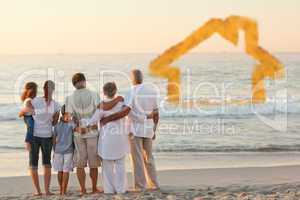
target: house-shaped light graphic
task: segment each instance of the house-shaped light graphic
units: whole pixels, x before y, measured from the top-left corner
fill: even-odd
[[[243,16],[230,16],[224,20],[220,19],[211,19],[201,27],[179,43],[173,46],[160,55],[150,63],[150,73],[153,75],[168,79],[168,100],[177,104],[180,100],[180,83],[181,73],[179,69],[180,68],[169,66],[175,61],[199,44],[209,38],[214,34],[217,33],[226,40],[236,45],[238,44],[239,36],[239,29],[245,32],[245,52],[259,62],[254,68],[251,76],[252,78],[252,102],[257,103],[264,102],[266,99],[266,94],[264,86],[264,79],[267,78],[276,79],[284,76],[284,68],[280,61],[273,56],[259,45],[258,30],[256,21]]]

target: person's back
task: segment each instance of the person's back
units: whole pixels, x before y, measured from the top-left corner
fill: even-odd
[[[48,138],[52,137],[52,127],[53,115],[57,112],[58,112],[60,107],[58,103],[56,101],[52,100],[48,104],[46,101],[45,97],[35,97],[31,102],[34,108],[35,115],[34,113],[33,117],[35,122],[34,129],[34,136],[46,138],[48,137]]]
[[[74,151],[73,142],[73,131],[74,131],[76,127],[74,122],[73,122],[71,114],[65,112],[65,106],[62,106],[61,111],[61,117],[60,122],[58,122],[54,128],[54,135],[53,133],[54,144],[53,167],[56,172],[58,172],[58,181],[60,188],[60,192],[61,196],[66,194],[69,177],[69,172],[73,171],[73,149]]]
[[[139,84],[134,86],[133,87],[129,94],[126,98],[126,104],[129,105],[132,110],[129,114],[130,123],[133,130],[133,134],[136,136],[151,138],[153,137],[154,133],[153,129],[154,125],[153,119],[148,119],[143,123],[136,120],[132,113],[135,113],[141,115],[145,115],[145,116],[149,114],[158,108],[158,102],[157,104],[158,98],[157,100],[158,95],[155,89],[155,88],[150,85],[144,84]]]
[[[121,118],[121,119],[113,121],[100,128],[100,132],[98,146],[98,153],[102,160],[103,164],[102,169],[103,183],[104,193],[125,193],[127,189],[127,185],[125,165],[125,159],[126,155],[129,151],[129,145],[128,136],[125,129],[125,118]],[[105,111],[101,109],[98,110],[98,118],[105,117],[117,112],[121,111],[124,105],[124,102],[119,102],[111,109]]]
[[[21,99],[23,103],[23,106],[19,113],[19,117],[23,117],[24,121],[26,125],[26,129],[27,129],[25,140],[26,148],[29,152],[30,151],[32,142],[33,142],[34,121],[33,116],[33,111],[34,111],[31,103],[32,99],[36,97],[37,91],[37,84],[34,82],[29,82],[25,84],[24,90],[21,96]]]
[[[79,123],[79,125],[83,127],[86,126],[86,120],[92,117],[93,114],[97,108],[98,105],[100,101],[98,94],[85,88],[81,88],[83,89],[76,89],[66,100],[66,110],[74,115],[74,116]],[[83,135],[78,134],[80,133],[75,133],[75,136],[84,138],[91,137],[96,137],[99,133],[95,130],[93,130]]]
[[[131,127],[130,131],[133,133],[134,137],[131,137],[130,143],[131,149],[131,158],[133,166],[134,184],[135,189],[140,190],[144,190],[150,188],[155,189],[159,188],[159,185],[157,179],[156,169],[154,159],[152,152],[152,141],[155,137],[155,132],[159,117],[158,102],[158,94],[153,85],[147,84],[143,84],[143,73],[139,70],[136,69],[131,72],[132,81],[134,85],[126,99],[126,105],[131,109],[129,115],[130,123]],[[141,121],[137,120],[136,114],[142,116],[143,114],[148,117]],[[153,115],[152,119],[149,119],[149,115]]]
[[[57,122],[60,107],[58,103],[53,99],[53,95],[55,90],[55,84],[52,80],[48,80],[44,82],[43,91],[43,97],[36,97],[31,100],[31,106],[34,111],[33,119],[34,117],[34,137],[32,141],[30,153],[29,158],[30,168],[30,172],[37,195],[41,195],[38,176],[39,153],[42,152],[42,161],[44,168],[44,186],[46,195],[50,195],[52,194],[49,190],[50,183],[51,177],[51,155],[53,142],[52,139],[52,128]]]
[[[72,122],[68,122],[60,121],[54,128],[54,135],[56,138],[54,152],[60,154],[74,153],[73,152],[73,131],[75,128],[76,127],[74,123]]]
[[[77,131],[74,134],[74,140],[75,148],[74,157],[75,165],[77,169],[77,175],[80,185],[82,194],[86,194],[85,179],[86,176],[84,168],[88,165],[90,169],[90,175],[92,183],[92,192],[94,193],[98,192],[97,186],[98,172],[98,168],[100,165],[100,161],[97,154],[98,132],[97,130],[91,130],[88,132],[81,132],[81,128],[86,127],[88,119],[92,116],[96,109],[100,101],[100,97],[96,93],[86,89],[86,79],[83,73],[75,73],[72,78],[72,84],[76,89],[71,95],[66,98],[65,104],[67,113],[71,113],[77,123],[78,127]]]
[[[110,122],[103,127],[101,127],[100,132],[98,148],[98,152],[100,156],[104,159],[108,159],[113,160],[119,159],[123,157],[127,154],[129,150],[128,135],[126,131],[125,120],[125,118],[123,118],[118,120]],[[105,111],[103,110],[99,111],[103,113],[102,116],[105,117],[115,113],[121,111],[124,104],[123,102],[120,102],[116,105],[110,110]]]
[[[157,109],[157,94],[156,90],[152,87],[151,87],[152,85],[143,84],[139,84],[134,87],[135,95],[136,107],[132,108],[137,112],[141,112],[149,114],[150,113],[154,110],[152,109]]]
[[[102,160],[103,164],[102,169],[103,183],[104,193],[125,193],[127,188],[126,183],[125,157],[128,152],[129,148],[128,138],[126,132],[125,127],[124,118],[118,118],[120,119],[111,122],[107,124],[100,127],[100,133],[98,145],[98,152]],[[124,105],[124,102],[119,102],[111,108],[107,110],[102,109],[98,109],[88,123],[94,124],[98,122],[98,125],[101,119],[111,115],[122,110]],[[106,102],[110,102],[116,100],[115,95],[117,91],[116,83],[112,82],[107,82],[103,87],[103,92],[107,98]]]

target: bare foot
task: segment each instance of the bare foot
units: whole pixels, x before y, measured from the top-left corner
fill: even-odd
[[[41,192],[37,192],[32,195],[34,196],[42,196],[42,193]]]
[[[128,190],[128,192],[137,193],[148,191],[144,188],[132,188]]]
[[[105,192],[102,190],[104,189],[96,189],[98,188],[92,190],[92,194],[101,193]]]
[[[137,191],[133,188],[129,188],[128,187],[127,192],[134,192]]]
[[[148,191],[159,191],[161,189],[159,187],[156,187],[148,189]]]
[[[53,193],[49,191],[45,193],[46,196],[50,196],[55,194]]]
[[[82,196],[87,194],[86,189],[81,189],[80,192],[81,197]]]

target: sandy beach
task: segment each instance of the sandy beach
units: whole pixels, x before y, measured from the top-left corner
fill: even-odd
[[[282,200],[300,200],[300,24],[300,0],[271,1],[253,0],[188,0],[132,0],[110,1],[89,0],[85,1],[38,0],[0,0],[0,186],[0,200],[61,200]],[[123,194],[105,194],[99,191],[110,193],[118,192]]]
[[[99,194],[80,197],[77,191],[78,187],[76,178],[73,173],[70,182],[69,194],[64,199],[154,199],[241,199],[300,199],[300,166],[283,166],[279,167],[261,167],[239,168],[202,169],[180,170],[171,170],[159,171],[159,177],[161,184],[161,190],[152,192],[134,193],[131,192],[124,195],[109,195]],[[18,177],[4,177],[0,178],[0,199],[40,199],[36,197],[32,197],[31,193],[32,189],[30,177],[26,176]],[[52,183],[52,191],[57,194],[58,190],[55,176],[53,176]],[[58,195],[48,196],[47,199],[61,199]],[[129,184],[133,183],[128,172]]]

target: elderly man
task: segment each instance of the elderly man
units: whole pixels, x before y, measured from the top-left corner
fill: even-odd
[[[143,84],[143,76],[141,70],[133,70],[131,74],[132,81],[133,83],[133,87],[129,94],[126,98],[126,102],[127,106],[131,108],[131,112],[129,114],[129,118],[132,132],[134,137],[131,140],[131,153],[133,165],[134,181],[134,186],[136,190],[155,189],[159,188],[156,171],[154,159],[152,152],[152,141],[155,137],[155,131],[158,121],[158,106],[157,91],[150,85]],[[139,115],[145,114],[149,117],[146,119],[141,123],[138,119],[137,121],[135,116],[131,115],[131,113],[135,113]],[[146,177],[148,177],[148,183],[146,178]],[[148,118],[155,118],[151,119]]]
[[[86,131],[85,127],[87,122],[92,116],[99,105],[100,101],[100,97],[97,93],[93,92],[86,88],[86,79],[83,73],[76,73],[72,79],[72,83],[76,90],[72,94],[66,98],[65,107],[66,105],[66,112],[71,113],[78,122],[80,127],[84,127],[78,130],[82,130],[84,131],[75,132],[74,135],[75,152],[74,155],[75,165],[78,179],[81,189],[81,194],[86,194],[85,178],[86,180],[85,167],[88,165],[90,169],[90,176],[92,184],[92,193],[101,192],[97,189],[98,169],[100,162],[97,153],[98,132],[96,129],[92,130]],[[119,102],[123,100],[123,98],[116,98],[116,100],[107,103],[102,106],[104,110],[110,109]]]
[[[120,118],[128,114],[129,118],[130,131],[133,135],[130,141],[132,162],[133,166],[134,182],[134,186],[137,191],[149,189],[159,189],[154,159],[152,152],[152,141],[155,137],[155,131],[159,117],[157,100],[157,92],[151,85],[143,84],[143,76],[141,70],[132,70],[131,75],[133,86],[126,98],[125,103],[126,105],[121,112],[116,113],[102,119],[101,122],[103,124]]]

